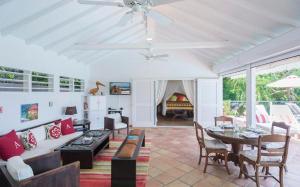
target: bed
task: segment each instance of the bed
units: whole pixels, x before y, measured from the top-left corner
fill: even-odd
[[[184,110],[193,111],[193,105],[188,101],[187,97],[183,94],[178,93],[174,93],[167,101],[167,111],[172,110]]]
[[[180,117],[181,118],[187,118],[193,115],[193,105],[188,101],[187,97],[183,94],[177,93],[175,93],[167,100],[166,105],[166,112],[174,114],[173,117],[173,119]]]

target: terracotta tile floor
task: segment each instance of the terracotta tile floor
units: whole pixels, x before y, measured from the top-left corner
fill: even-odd
[[[209,166],[206,174],[203,173],[204,164],[204,159],[199,167],[198,163],[199,149],[196,139],[194,129],[193,127],[178,128],[169,128],[159,127],[155,128],[146,129],[146,136],[152,138],[151,161],[150,160],[149,177],[147,183],[147,187],[159,187],[163,186],[178,187],[186,187],[190,186],[197,187],[227,187],[244,186],[251,187],[256,185],[249,179],[238,179],[239,168],[233,165],[233,163],[229,163],[231,175],[228,175],[225,171],[223,167],[219,167]],[[300,142],[293,140],[290,145],[288,164],[288,172],[284,174],[285,187],[300,187]],[[279,186],[277,182],[271,178],[266,180],[262,178],[261,181],[262,186],[272,187]],[[278,173],[276,168],[275,170],[271,170],[271,173]],[[252,170],[249,166],[250,173]]]

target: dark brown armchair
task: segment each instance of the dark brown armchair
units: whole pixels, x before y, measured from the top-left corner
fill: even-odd
[[[79,187],[79,174],[80,170],[78,161],[67,165],[61,166],[61,162],[60,153],[56,151],[48,154],[32,158],[24,161],[26,164],[30,165],[33,171],[34,175],[35,176],[19,181],[14,180],[8,172],[5,165],[0,166],[0,183],[2,187],[31,187],[35,186],[52,187]]]
[[[127,129],[127,135],[129,131],[129,118],[124,116],[122,116],[118,113],[113,113],[115,114],[108,114],[104,119],[104,129],[108,129],[112,131],[113,133],[113,139],[114,137],[114,131],[117,130],[118,130],[118,134],[120,129]]]

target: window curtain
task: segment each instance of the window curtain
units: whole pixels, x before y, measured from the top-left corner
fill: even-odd
[[[193,106],[194,106],[194,100],[195,96],[194,92],[195,94],[194,89],[195,91],[194,86],[194,81],[192,80],[183,80],[182,82],[184,90],[188,99]]]
[[[156,93],[156,106],[159,105],[159,104],[162,100],[165,94],[167,86],[168,81],[166,80],[158,80],[160,81],[156,81],[155,87]]]

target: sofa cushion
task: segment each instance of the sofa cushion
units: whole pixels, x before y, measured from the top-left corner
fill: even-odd
[[[127,124],[120,122],[119,123],[115,123],[115,129],[120,129],[127,128]]]
[[[29,130],[24,132],[20,135],[20,138],[23,145],[26,150],[30,150],[36,147],[37,146],[37,142],[35,137],[33,133]]]
[[[115,113],[113,114],[108,114],[107,117],[110,118],[114,119],[115,121],[115,123],[123,122],[122,121],[120,113]]]
[[[3,160],[6,160],[14,156],[19,156],[24,152],[24,148],[20,141],[14,140],[7,137],[1,137],[0,140],[0,155]]]
[[[31,129],[30,130],[33,134],[37,142],[44,141],[46,138],[46,133],[45,126],[41,126]]]
[[[58,139],[61,135],[61,130],[60,125],[57,124],[57,125],[53,123],[50,124],[45,126],[47,139]]]
[[[24,148],[20,140],[17,135],[15,130],[13,130],[8,133],[0,137],[0,156],[3,160],[7,160],[9,158],[13,156],[18,156],[24,152]]]
[[[9,173],[12,177],[14,180],[19,181],[26,179],[33,176],[34,175],[33,172],[32,168],[28,165],[24,163],[23,159],[19,156],[15,156],[9,159],[8,158],[7,164],[6,166]]]
[[[66,135],[71,134],[75,132],[75,130],[73,126],[73,123],[71,118],[67,118],[69,119],[63,120],[61,122],[61,131],[62,135]]]
[[[82,135],[82,132],[76,132],[71,134],[62,136],[58,139],[48,139],[38,143],[38,145],[36,148],[29,151],[26,151],[20,156],[24,159],[32,158],[38,156],[49,153],[53,151],[57,148],[63,145],[69,141]]]

